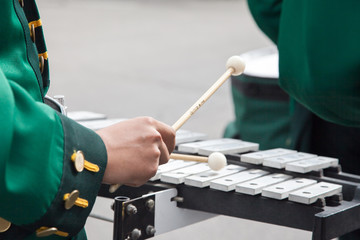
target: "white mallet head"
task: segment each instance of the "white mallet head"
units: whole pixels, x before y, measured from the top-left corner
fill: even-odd
[[[208,158],[208,164],[211,169],[216,171],[220,170],[227,165],[227,160],[224,154],[223,154],[219,152],[215,152],[211,154],[210,154]]]
[[[226,67],[227,69],[232,68],[234,69],[234,72],[232,74],[233,76],[237,76],[243,73],[245,69],[245,63],[243,59],[241,57],[237,56],[232,56],[227,60]]]

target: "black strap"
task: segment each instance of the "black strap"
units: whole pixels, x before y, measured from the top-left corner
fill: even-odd
[[[239,91],[245,96],[251,98],[262,100],[279,101],[289,101],[289,97],[280,87],[277,83],[277,79],[267,78],[262,78],[244,75],[238,77],[232,77],[232,87],[235,87]],[[259,83],[258,79],[259,80],[268,80],[270,83]],[[241,78],[246,78],[246,81],[242,81]]]

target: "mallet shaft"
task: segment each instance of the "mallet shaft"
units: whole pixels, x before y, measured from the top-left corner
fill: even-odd
[[[172,127],[175,131],[176,131],[181,128],[182,125],[200,108],[223,84],[234,72],[234,68],[231,67],[227,69],[227,71],[206,91],[194,104],[194,105],[189,108],[178,120]]]
[[[173,153],[171,154],[170,155],[170,159],[181,160],[188,161],[205,162],[205,163],[208,162],[208,157],[198,156],[193,155],[189,155]]]

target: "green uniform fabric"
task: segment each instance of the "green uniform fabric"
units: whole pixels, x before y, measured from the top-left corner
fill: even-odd
[[[40,73],[38,55],[46,51],[45,43],[42,35],[42,31],[36,30],[37,38],[35,43],[31,41],[27,16],[33,17],[38,15],[35,2],[31,0],[25,1],[25,7],[21,7],[18,0],[0,0],[0,15],[2,19],[2,25],[0,29],[0,135],[0,217],[12,222],[10,230],[0,234],[0,239],[36,239],[34,232],[41,227],[55,227],[61,231],[69,233],[69,239],[81,231],[90,212],[96,198],[107,162],[106,149],[100,137],[93,131],[83,127],[75,122],[60,114],[43,103],[43,99],[48,87],[48,67],[46,58],[44,71]],[[77,150],[82,150],[86,160],[99,166],[101,171],[95,173],[85,170],[81,173],[76,172],[70,157]],[[79,189],[80,197],[89,201],[89,207],[83,208],[75,206],[68,210],[64,208],[63,195]],[[66,239],[54,235],[47,239]],[[87,237],[82,231],[79,240]],[[31,14],[32,9],[37,11]]]
[[[257,24],[272,41],[277,44],[279,52],[279,62],[280,84],[289,94],[293,99],[293,117],[291,131],[294,149],[331,157],[339,158],[341,166],[345,172],[360,174],[360,164],[359,160],[360,152],[358,141],[360,137],[360,78],[360,50],[358,46],[360,41],[360,31],[358,27],[360,20],[360,2],[356,0],[340,1],[330,0],[248,0],[249,7]],[[339,239],[360,239],[360,229],[341,237]]]
[[[234,105],[235,121],[230,123],[227,127],[224,133],[224,137],[231,138],[236,138],[247,141],[259,143],[259,150],[264,150],[278,147],[289,148],[291,144],[290,135],[291,116],[289,112],[289,97],[278,85],[276,78],[255,77],[244,74],[238,76],[232,76],[231,80],[233,101]]]
[[[356,0],[339,1],[333,0],[304,0],[300,1],[294,0],[248,0],[249,7],[259,27],[277,44],[279,51],[280,84],[292,97],[323,119],[334,123],[352,127],[360,127],[360,51],[359,45],[360,39],[360,32],[357,27],[360,20],[360,2]]]

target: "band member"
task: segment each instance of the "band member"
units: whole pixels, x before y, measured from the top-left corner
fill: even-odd
[[[339,158],[343,171],[360,175],[360,148],[358,142],[360,135],[360,87],[359,83],[360,75],[360,30],[355,23],[360,22],[360,1],[315,1],[309,0],[295,1],[273,0],[268,1],[256,0],[248,0],[250,10],[257,24],[268,37],[277,45],[279,52],[279,84],[292,98],[293,119],[292,128],[292,140],[294,148],[326,156]],[[357,232],[342,239],[360,239],[360,232]]]
[[[34,0],[0,0],[0,12],[2,23],[0,30],[0,144],[0,239],[35,239],[48,236],[52,239],[87,239],[83,227],[95,201],[101,183],[122,184],[138,186],[144,183],[156,173],[158,165],[167,162],[175,144],[175,132],[171,127],[149,117],[137,118],[122,122],[95,132],[82,126],[46,105],[44,99],[49,86],[48,53],[44,42],[42,24]]]

